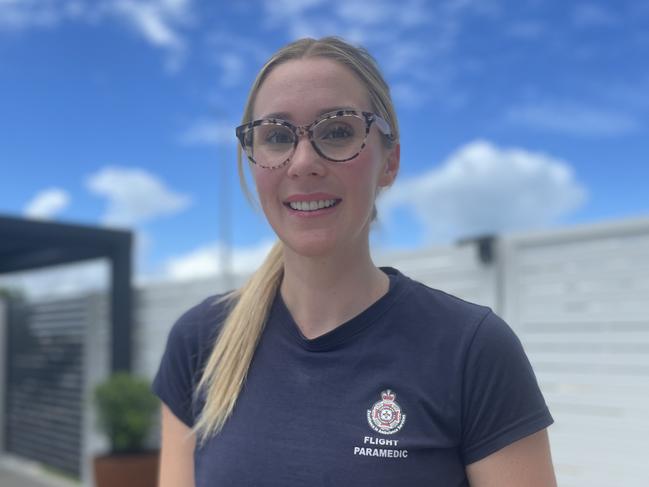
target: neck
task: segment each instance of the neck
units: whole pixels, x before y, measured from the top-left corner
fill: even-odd
[[[284,275],[280,288],[281,295],[287,307],[303,335],[308,338],[314,338],[328,332],[357,315],[387,293],[389,286],[389,277],[373,264],[368,246],[359,252],[336,256],[318,257],[307,257],[297,254],[284,246]]]

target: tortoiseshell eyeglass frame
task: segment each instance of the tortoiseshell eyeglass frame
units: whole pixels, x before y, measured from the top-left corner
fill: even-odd
[[[294,154],[301,135],[306,134],[314,150],[323,158],[332,162],[339,163],[344,163],[350,161],[358,156],[365,147],[367,138],[373,123],[376,123],[377,127],[389,141],[393,141],[394,138],[389,125],[382,117],[370,112],[351,110],[340,110],[324,114],[311,123],[303,126],[296,126],[286,120],[273,118],[261,119],[257,120],[241,125],[236,128],[236,135],[240,143],[242,148],[250,161],[260,167],[268,169],[278,169],[286,165]],[[314,134],[313,129],[316,125],[326,120],[341,116],[355,116],[364,120],[366,125],[366,129],[362,144],[358,151],[353,155],[347,158],[341,160],[333,159],[323,154],[313,139]],[[270,166],[264,165],[255,160],[251,152],[250,148],[245,145],[245,137],[247,132],[260,125],[277,125],[286,127],[292,131],[294,135],[293,148],[288,156],[284,161],[277,165]]]

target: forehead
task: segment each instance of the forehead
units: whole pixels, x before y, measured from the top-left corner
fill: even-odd
[[[253,118],[262,118],[272,115],[282,114],[286,118],[300,124],[309,122],[325,111],[344,107],[370,111],[371,107],[366,87],[350,69],[333,60],[320,58],[312,58],[288,61],[274,68],[262,84],[257,94],[253,108]]]

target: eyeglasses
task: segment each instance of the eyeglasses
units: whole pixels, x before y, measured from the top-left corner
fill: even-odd
[[[249,160],[260,167],[271,169],[277,169],[287,164],[296,150],[300,136],[306,133],[315,151],[323,158],[336,163],[345,163],[357,157],[365,146],[373,122],[389,141],[394,140],[390,127],[384,119],[372,113],[353,110],[341,110],[323,115],[310,124],[302,126],[296,126],[282,119],[261,119],[244,124],[236,128],[236,135]]]

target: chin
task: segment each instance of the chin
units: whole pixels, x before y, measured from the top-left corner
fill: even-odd
[[[320,257],[324,257],[332,254],[336,250],[336,245],[331,242],[321,240],[313,241],[307,241],[283,240],[284,244],[293,252],[304,257],[311,257],[315,258]]]
[[[333,235],[329,232],[309,232],[309,235],[279,235],[285,246],[295,253],[305,257],[324,257],[335,253],[341,246],[341,242]]]

